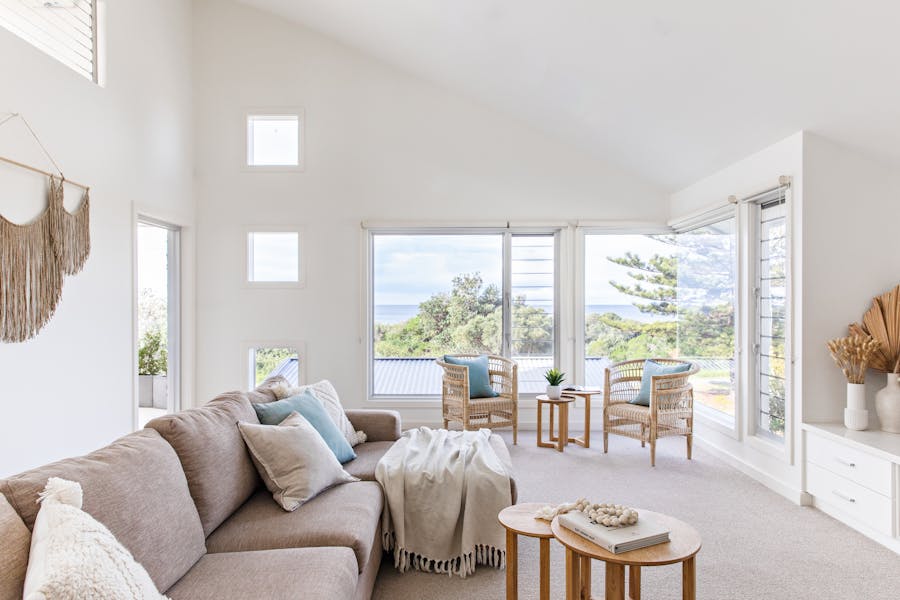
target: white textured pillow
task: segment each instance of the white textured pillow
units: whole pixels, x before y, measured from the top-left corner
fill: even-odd
[[[159,593],[147,572],[119,542],[107,528],[81,509],[82,503],[82,490],[79,483],[51,476],[40,496],[41,507],[35,520],[24,589],[24,600],[76,600],[86,598],[133,600],[158,600],[166,598]]]
[[[367,437],[364,431],[356,431],[346,415],[336,390],[329,380],[323,380],[313,384],[301,386],[291,386],[285,383],[280,383],[272,386],[272,390],[278,400],[297,395],[307,390],[321,402],[328,415],[351,446],[355,446],[366,441]]]
[[[294,510],[326,489],[335,485],[359,480],[345,472],[333,453],[321,436],[303,416],[293,412],[278,425],[264,425],[240,422],[238,426],[255,464],[264,482],[278,504],[287,511]]]

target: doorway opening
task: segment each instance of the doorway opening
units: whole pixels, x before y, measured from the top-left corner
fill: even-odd
[[[139,217],[137,225],[137,369],[138,428],[143,427],[149,420],[180,409],[180,227],[145,217]]]

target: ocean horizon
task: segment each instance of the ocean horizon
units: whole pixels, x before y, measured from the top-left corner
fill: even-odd
[[[403,322],[418,314],[419,305],[375,305],[374,310],[374,322],[384,324],[394,324]],[[650,322],[659,319],[657,317],[643,313],[636,307],[630,304],[622,305],[594,304],[585,306],[587,315],[593,314],[616,313],[624,318],[643,322]]]

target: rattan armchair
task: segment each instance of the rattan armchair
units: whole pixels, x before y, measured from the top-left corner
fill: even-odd
[[[513,427],[513,443],[517,444],[518,414],[518,397],[517,364],[511,360],[500,356],[488,355],[489,373],[491,386],[500,396],[485,398],[470,398],[468,370],[466,366],[449,364],[439,359],[435,362],[443,368],[442,387],[442,414],[444,428],[448,428],[450,422],[460,422],[464,430],[476,430],[483,427],[492,429],[504,427]],[[458,354],[452,356],[460,358],[475,358],[479,356],[475,354]]]
[[[643,447],[649,441],[651,466],[655,466],[656,439],[666,436],[685,436],[687,459],[691,460],[693,416],[693,388],[689,378],[699,370],[693,362],[690,369],[680,373],[652,376],[650,407],[630,403],[640,390],[644,364],[644,359],[613,363],[605,371],[603,422],[604,453],[608,452],[608,437],[610,433],[638,439]],[[688,361],[668,359],[651,359],[665,365],[683,364]]]

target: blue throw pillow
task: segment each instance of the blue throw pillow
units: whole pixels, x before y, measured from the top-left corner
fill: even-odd
[[[304,392],[298,395],[268,403],[254,403],[253,405],[261,424],[268,425],[277,425],[293,412],[298,412],[306,419],[321,436],[341,464],[345,463],[357,457],[349,443],[328,415],[320,401],[309,392]]]
[[[688,371],[691,367],[691,363],[684,363],[670,366],[661,364],[651,360],[646,360],[644,364],[641,385],[638,395],[628,402],[633,404],[645,406],[650,406],[650,401],[652,381],[651,378],[656,375],[665,375],[684,372]]]
[[[489,365],[489,358],[485,355],[474,358],[461,358],[445,355],[444,362],[455,365],[459,365],[468,367],[469,384],[469,392],[470,398],[487,398],[499,396],[499,393],[493,390],[490,384]]]

